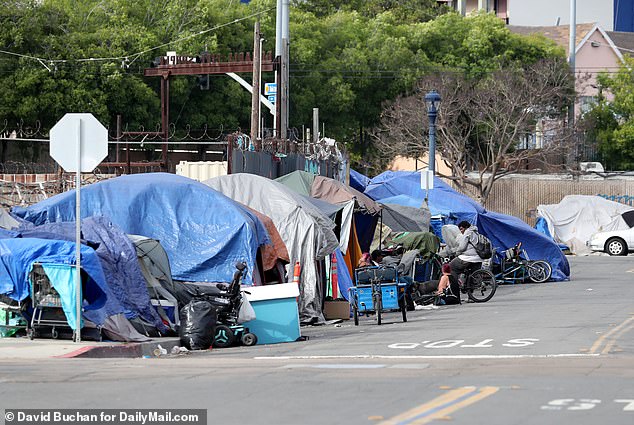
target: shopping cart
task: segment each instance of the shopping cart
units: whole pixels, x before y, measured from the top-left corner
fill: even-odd
[[[62,301],[59,294],[52,285],[41,264],[35,262],[29,275],[29,279],[31,283],[31,292],[32,314],[29,327],[27,329],[27,336],[31,339],[43,334],[41,333],[46,330],[50,332],[51,337],[56,339],[59,335],[58,328],[71,329],[68,323],[62,307]]]

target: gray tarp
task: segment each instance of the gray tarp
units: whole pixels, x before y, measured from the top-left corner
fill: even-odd
[[[431,216],[428,208],[418,208],[393,204],[383,204],[382,219],[382,223],[386,225],[395,232],[425,232],[429,231]]]
[[[221,176],[203,182],[217,191],[270,217],[273,221],[288,250],[290,259],[288,280],[292,281],[294,263],[299,260],[302,268],[300,282],[300,320],[304,323],[323,322],[321,293],[316,265],[316,261],[321,259],[333,252],[339,244],[333,231],[335,224],[305,198],[282,184],[260,176],[248,174],[233,174],[235,175]]]
[[[149,295],[152,300],[157,302],[159,306],[169,305],[162,302],[167,301],[173,305],[175,310],[174,319],[173,323],[169,318],[163,308],[157,308],[158,313],[165,322],[165,320],[174,325],[179,325],[178,305],[177,300],[174,295],[174,284],[171,275],[171,270],[167,253],[157,240],[143,236],[135,235],[127,235],[135,247],[140,268],[146,280]]]
[[[0,208],[0,228],[10,230],[19,226],[19,222],[10,215],[4,208]]]

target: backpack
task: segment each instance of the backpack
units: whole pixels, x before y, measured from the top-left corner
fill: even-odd
[[[475,243],[470,241],[470,242],[475,249],[479,257],[483,259],[490,259],[493,253],[492,250],[492,245],[490,241],[487,237],[476,232],[474,232],[476,239]]]

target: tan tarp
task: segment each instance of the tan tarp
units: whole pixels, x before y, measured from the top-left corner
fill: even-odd
[[[351,200],[355,200],[358,206],[358,208],[370,214],[378,214],[381,208],[380,205],[366,195],[336,180],[321,176],[316,176],[311,187],[310,196],[334,204],[339,204],[348,202]]]
[[[264,225],[268,233],[272,243],[271,245],[264,245],[260,246],[264,271],[268,271],[276,267],[276,261],[280,260],[286,264],[290,262],[289,256],[286,246],[282,240],[280,235],[272,219],[256,210],[245,205],[245,207],[255,214]]]

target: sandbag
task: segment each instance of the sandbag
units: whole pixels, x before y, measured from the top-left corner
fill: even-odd
[[[208,301],[200,299],[192,299],[182,310],[180,316],[180,326],[179,333],[181,345],[191,350],[204,350],[209,349],[213,341],[214,333],[217,317],[217,312],[215,307]]]

